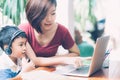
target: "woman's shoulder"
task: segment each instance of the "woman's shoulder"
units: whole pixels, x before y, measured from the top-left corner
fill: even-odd
[[[15,66],[15,64],[8,55],[4,52],[2,52],[2,54],[0,56],[0,69],[12,68],[10,67]],[[5,60],[4,61],[4,59],[5,59]]]
[[[63,32],[67,32],[68,31],[67,27],[66,27],[63,25],[59,23],[58,24],[58,30]]]
[[[26,22],[28,23],[23,23],[18,26],[19,28],[20,29],[26,32],[31,31],[33,30],[32,25],[31,27],[30,23]]]
[[[19,25],[17,26],[20,28],[27,28],[31,26],[27,21],[26,23],[22,23]]]

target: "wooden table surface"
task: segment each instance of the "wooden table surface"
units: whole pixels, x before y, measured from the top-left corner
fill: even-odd
[[[72,80],[109,80],[109,78],[108,78],[109,69],[108,68],[104,68],[97,72],[93,74],[92,76],[87,78],[86,77],[75,77],[75,76],[67,76],[68,77]],[[45,71],[51,72],[55,70],[55,68],[39,67],[39,68],[37,68],[36,70],[45,70]],[[12,78],[11,80],[22,80],[22,78],[19,76],[19,77]],[[66,77],[66,76],[65,77]],[[47,78],[47,77],[46,77]]]

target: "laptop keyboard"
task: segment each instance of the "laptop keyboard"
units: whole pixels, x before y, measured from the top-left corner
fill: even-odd
[[[90,64],[92,62],[90,60],[86,60],[83,62],[83,66],[79,68],[76,69],[73,65],[69,65],[61,66],[57,66],[55,71],[52,73],[62,74],[73,73],[77,74],[75,73],[80,74],[84,74],[88,73]]]
[[[83,66],[75,70],[70,72],[71,73],[78,73],[81,74],[79,73],[84,74],[88,73],[89,69],[89,66]]]

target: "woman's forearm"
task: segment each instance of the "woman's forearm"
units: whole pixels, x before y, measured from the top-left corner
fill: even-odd
[[[58,55],[51,57],[37,57],[29,44],[27,44],[27,49],[28,47],[27,51],[27,55],[30,59],[31,60],[32,60],[35,65],[38,66],[51,66],[63,64],[67,64],[71,63],[69,62],[72,58],[69,58],[71,57],[75,57],[79,56],[79,51],[74,49],[70,49],[69,52],[71,52],[71,53],[63,55]],[[73,54],[73,52],[74,52],[74,53]],[[75,59],[73,59],[73,60],[74,60]],[[65,60],[66,60],[66,61],[65,62]],[[69,57],[68,57],[68,56],[69,56]]]
[[[79,55],[75,53],[69,53],[65,54],[62,55],[58,54],[54,57],[78,57]]]
[[[34,59],[34,64],[35,62],[36,66],[52,66],[56,65],[65,64],[64,62],[64,58],[66,57],[51,57],[47,58],[41,57],[37,57]]]

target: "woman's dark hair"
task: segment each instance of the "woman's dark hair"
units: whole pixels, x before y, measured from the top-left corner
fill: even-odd
[[[28,0],[26,7],[26,15],[29,22],[36,31],[42,33],[41,27],[39,26],[41,26],[41,22],[45,17],[47,13],[47,12],[53,4],[54,5],[55,5],[56,8],[57,4],[56,0]]]
[[[20,30],[19,29],[18,27],[14,26],[4,26],[6,27],[2,27],[2,29],[0,31],[0,46],[2,49],[3,51],[4,49],[4,45],[8,45],[13,43],[11,42],[15,41],[13,40],[20,37],[25,38],[27,38],[26,34],[24,34],[26,33]],[[15,34],[17,31],[17,35]],[[19,35],[18,33],[19,31]],[[12,40],[11,41],[11,39],[12,39]]]

